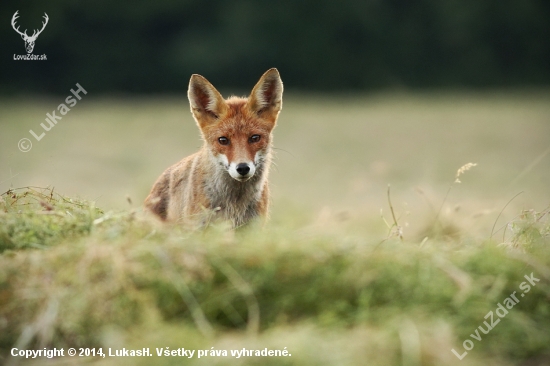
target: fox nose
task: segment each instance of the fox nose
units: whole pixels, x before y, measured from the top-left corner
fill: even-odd
[[[241,163],[237,165],[236,170],[241,176],[245,176],[249,173],[250,169],[249,165],[245,163]]]

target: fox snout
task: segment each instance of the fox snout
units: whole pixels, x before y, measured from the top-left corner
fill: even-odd
[[[256,171],[256,167],[254,163],[250,162],[242,162],[238,163],[230,163],[228,171],[231,177],[237,180],[242,182],[246,181],[252,177],[253,177]]]

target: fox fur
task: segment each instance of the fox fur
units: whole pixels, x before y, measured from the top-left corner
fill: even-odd
[[[278,70],[273,68],[264,73],[247,98],[231,97],[225,100],[209,81],[197,74],[192,75],[189,85],[188,97],[192,114],[199,128],[203,141],[202,148],[164,171],[154,184],[150,193],[145,201],[145,207],[164,221],[175,222],[195,226],[204,226],[212,217],[230,221],[233,227],[240,227],[256,217],[267,217],[269,205],[268,175],[272,157],[272,133],[282,107],[283,86]]]

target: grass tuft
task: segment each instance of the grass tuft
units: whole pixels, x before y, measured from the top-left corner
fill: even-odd
[[[460,365],[493,364],[509,365],[548,356],[550,317],[550,287],[548,266],[550,262],[550,239],[549,208],[540,212],[526,210],[506,226],[504,245],[491,241],[464,240],[451,235],[444,240],[437,236],[417,242],[393,236],[381,241],[347,234],[345,225],[333,224],[330,229],[300,230],[282,224],[245,228],[234,233],[222,225],[214,225],[204,232],[188,232],[180,228],[161,225],[135,212],[104,212],[88,202],[62,196],[50,189],[26,188],[6,191],[0,203],[0,362],[8,361],[10,348],[31,349],[47,347],[143,347],[164,346],[226,349],[288,347],[293,358],[191,360],[191,364],[360,365],[368,358],[373,365],[400,365],[406,358],[422,365],[459,364],[451,349],[462,349],[462,342],[483,323],[485,315],[517,289],[529,273],[541,279],[493,330],[475,345]],[[124,360],[95,359],[96,364],[124,364]],[[161,364],[179,364],[170,358],[156,360]],[[149,364],[146,359],[133,359],[131,364]],[[395,227],[398,220],[392,212]]]

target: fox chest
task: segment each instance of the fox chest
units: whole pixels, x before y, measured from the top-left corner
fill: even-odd
[[[235,227],[243,225],[255,217],[259,216],[258,204],[261,196],[261,188],[256,182],[250,182],[233,184],[233,182],[226,182],[229,184],[221,185],[206,185],[206,194],[210,204],[210,208],[217,218],[231,221]]]

